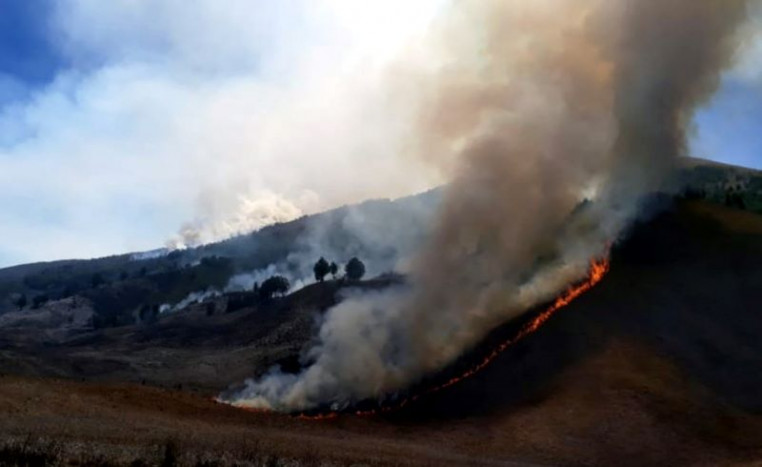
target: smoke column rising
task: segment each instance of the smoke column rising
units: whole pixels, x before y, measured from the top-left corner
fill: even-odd
[[[364,399],[379,398],[404,388],[448,364],[501,323],[558,294],[566,285],[583,277],[590,259],[602,253],[634,217],[640,197],[660,187],[673,164],[685,152],[687,127],[697,106],[715,91],[721,71],[730,63],[739,39],[737,31],[747,12],[744,0],[463,0],[454,3],[423,56],[431,59],[427,67],[408,70],[404,86],[391,79],[408,101],[415,102],[418,117],[409,146],[421,157],[453,174],[431,238],[413,266],[409,287],[349,298],[328,312],[320,330],[319,344],[310,350],[312,364],[298,375],[281,374],[277,368],[258,380],[248,380],[244,390],[220,398],[236,405],[290,411],[329,406],[336,409]],[[579,202],[595,193],[593,205],[579,211]]]

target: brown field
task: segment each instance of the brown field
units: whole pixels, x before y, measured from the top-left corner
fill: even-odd
[[[762,241],[762,217],[694,202],[635,228],[630,239],[612,252],[612,270],[600,285],[557,313],[543,328],[509,349],[482,372],[454,386],[422,398],[401,410],[368,417],[345,415],[326,421],[305,420],[286,415],[250,413],[214,403],[210,398],[231,383],[261,371],[274,362],[295,357],[311,334],[311,315],[331,301],[325,289],[309,289],[264,317],[246,311],[197,321],[178,318],[151,329],[128,327],[46,341],[17,330],[0,334],[0,366],[0,463],[31,465],[36,462],[77,465],[737,465],[762,465]],[[443,373],[442,379],[467,367],[501,340],[515,333],[517,323],[510,323],[487,338],[485,343]]]

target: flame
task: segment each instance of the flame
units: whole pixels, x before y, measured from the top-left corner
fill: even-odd
[[[300,419],[314,421],[323,421],[335,419],[339,417],[339,412],[328,412],[323,414],[311,415],[301,414],[297,417]],[[361,416],[365,413],[359,411],[355,415]]]
[[[411,396],[394,405],[371,410],[361,410],[350,413],[360,417],[372,416],[393,411],[399,410],[424,396],[435,393],[454,385],[480,372],[496,359],[506,349],[540,329],[550,318],[554,314],[597,285],[609,271],[610,263],[608,257],[592,261],[587,279],[583,282],[569,287],[552,305],[523,326],[519,332],[512,338],[503,342],[495,348],[480,363],[458,376],[454,377],[440,385],[429,388],[425,391]],[[301,419],[315,421],[323,421],[336,419],[345,412],[327,412],[314,415],[302,414],[297,416]],[[250,412],[260,414],[269,412],[271,410],[239,407]],[[220,402],[216,398],[214,402]]]
[[[523,326],[516,336],[500,344],[478,364],[462,374],[452,378],[443,384],[432,387],[421,393],[413,395],[392,406],[383,407],[378,409],[351,412],[353,415],[362,417],[371,416],[398,410],[424,396],[435,393],[454,385],[470,377],[483,370],[508,348],[540,329],[550,318],[554,314],[597,285],[603,279],[610,269],[610,263],[608,257],[592,261],[587,279],[582,283],[569,287],[552,305]],[[329,412],[316,415],[309,415],[303,414],[299,415],[299,419],[318,421],[339,418],[340,412]]]
[[[608,271],[610,266],[609,261],[605,259],[591,262],[588,279],[582,283],[571,287],[562,295],[547,309],[538,315],[523,327],[516,336],[500,344],[479,364],[459,376],[453,378],[441,385],[430,389],[422,394],[428,394],[439,391],[455,384],[464,379],[472,376],[485,368],[506,349],[519,341],[535,332],[559,310],[567,306],[577,298],[591,289],[601,281]]]

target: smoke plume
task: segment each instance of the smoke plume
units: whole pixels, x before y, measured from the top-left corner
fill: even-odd
[[[376,398],[401,390],[452,361],[498,325],[539,303],[550,300],[570,283],[583,278],[590,258],[601,255],[634,217],[639,198],[661,187],[676,159],[685,153],[687,131],[694,110],[716,89],[721,71],[730,63],[738,42],[739,27],[747,12],[743,0],[464,0],[453,3],[430,42],[417,53],[427,58],[426,67],[400,65],[389,85],[415,105],[417,118],[408,147],[426,160],[452,174],[432,235],[411,268],[409,286],[349,298],[328,312],[320,330],[318,344],[308,352],[312,364],[297,375],[286,375],[275,369],[260,379],[248,381],[244,390],[221,398],[236,405],[290,411],[330,406],[337,409],[363,399]]]
[[[250,196],[238,195],[234,197],[232,202],[225,202],[228,198],[218,195],[206,196],[202,198],[205,202],[200,205],[201,215],[192,222],[185,223],[174,237],[167,241],[167,249],[172,250],[190,248],[230,238],[234,236],[252,232],[267,225],[290,221],[299,217],[303,214],[301,209],[286,199],[271,192],[260,192]]]

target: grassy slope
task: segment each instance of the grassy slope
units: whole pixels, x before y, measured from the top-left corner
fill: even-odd
[[[468,463],[524,462],[598,465],[691,464],[744,464],[762,460],[762,339],[762,321],[758,304],[762,302],[762,217],[700,203],[686,204],[633,231],[631,238],[613,252],[612,272],[599,286],[560,312],[537,333],[508,350],[483,372],[453,387],[427,397],[401,411],[370,419],[345,416],[326,422],[305,421],[286,416],[250,414],[219,406],[200,396],[141,386],[89,384],[8,377],[0,379],[0,431],[6,438],[33,435],[64,440],[66,457],[79,449],[73,440],[93,442],[87,449],[127,463],[136,458],[154,459],[165,440],[174,438],[186,462],[193,463],[207,456],[226,456],[227,460],[269,455],[306,460],[331,459],[342,464],[365,458],[375,463],[427,463],[431,465],[461,465]],[[513,332],[510,324],[489,338],[495,341]],[[489,344],[464,359],[477,358]],[[189,355],[189,365],[198,362]]]
[[[218,313],[207,317],[205,306],[194,306],[149,325],[133,325],[67,334],[42,332],[33,327],[0,327],[0,371],[24,376],[63,377],[84,381],[141,383],[163,387],[181,387],[186,390],[213,394],[264,371],[276,363],[291,368],[298,367],[300,350],[313,336],[317,319],[321,313],[335,304],[339,291],[355,287],[370,289],[388,285],[388,280],[371,280],[351,285],[332,281],[308,286],[284,298],[242,309],[232,313]]]

